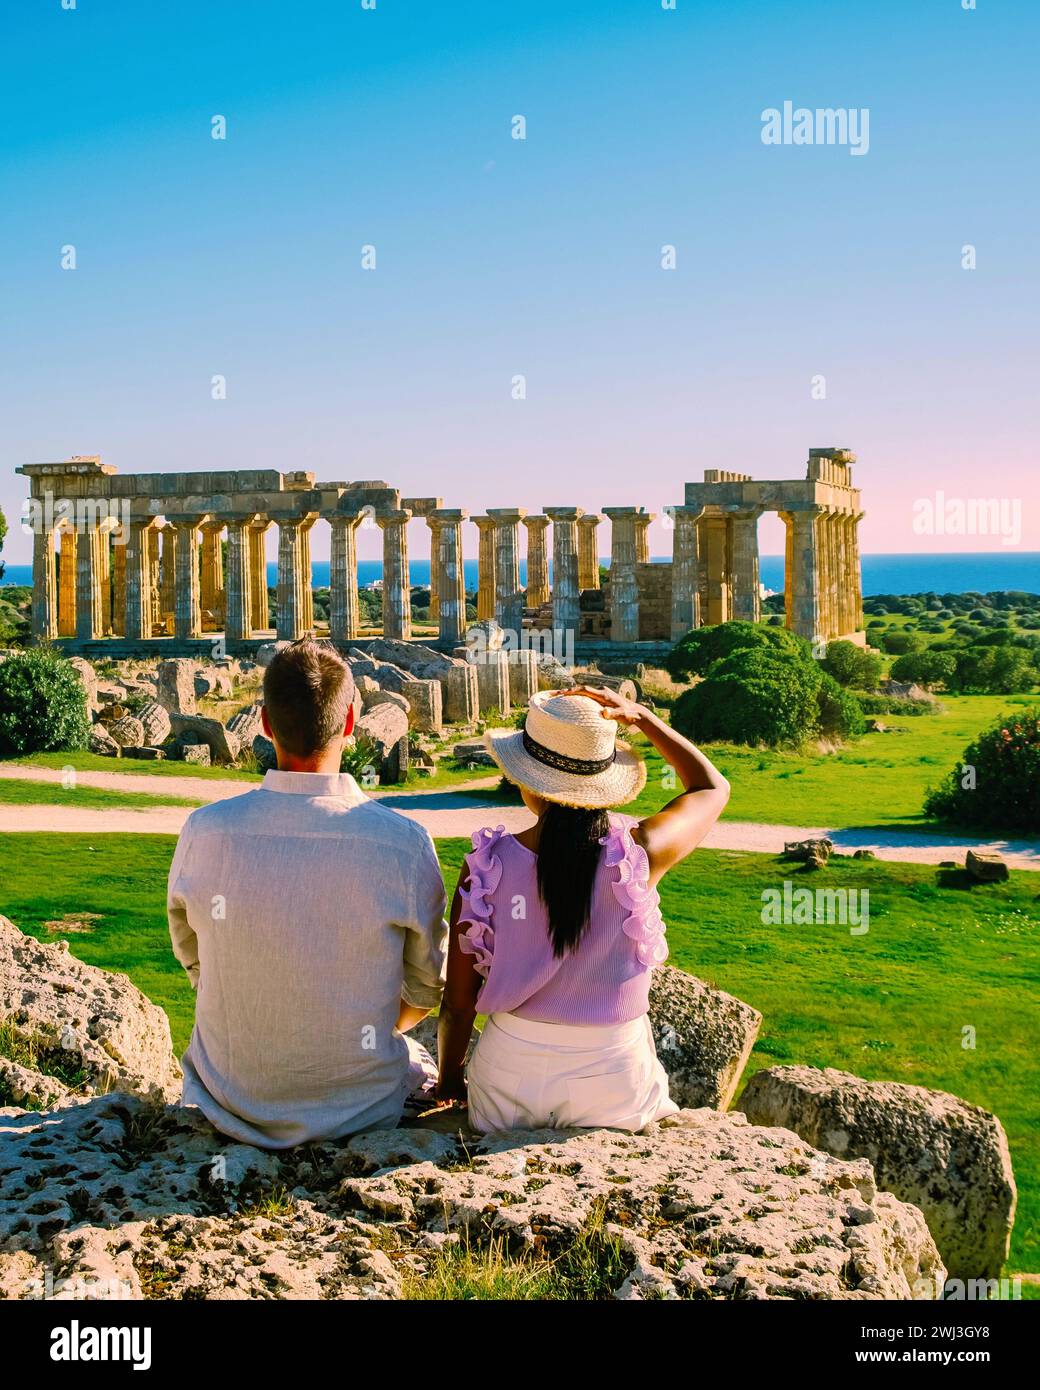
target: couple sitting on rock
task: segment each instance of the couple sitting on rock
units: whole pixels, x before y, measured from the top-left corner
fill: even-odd
[[[535,818],[517,835],[488,827],[473,835],[446,925],[444,886],[427,830],[366,796],[339,764],[353,725],[351,671],[330,646],[306,638],[279,651],[265,672],[263,721],[279,761],[257,790],[199,808],[187,820],[170,870],[168,908],[173,949],[197,991],[195,1027],[184,1062],[184,1103],[197,1105],[220,1131],[237,1140],[275,1149],[397,1124],[408,1110],[465,1103],[474,1129],[607,1126],[632,1131],[675,1111],[646,1017],[651,970],[667,955],[656,883],[701,841],[727,802],[728,784],[704,755],[645,708],[604,689],[535,694],[522,731],[490,730],[486,745]],[[610,810],[633,799],[646,782],[645,764],[616,736],[619,723],[640,730],[677,774],[684,791],[643,821]],[[408,1031],[439,1006],[438,1068]],[[466,1065],[476,1012],[490,1016]]]

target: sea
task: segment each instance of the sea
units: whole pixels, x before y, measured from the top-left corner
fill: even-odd
[[[864,595],[960,592],[1018,590],[1040,594],[1040,552],[1018,553],[988,552],[980,553],[922,554],[862,554],[861,561]],[[763,554],[760,558],[760,579],[764,587],[772,592],[784,589],[784,556]],[[380,560],[361,560],[358,564],[358,583],[362,587],[380,583],[383,572]],[[8,564],[0,585],[32,585],[32,566]],[[430,560],[417,557],[410,560],[410,578],[416,588],[430,585]],[[318,589],[329,586],[330,562],[319,560],[312,563],[312,585]],[[464,560],[466,591],[473,592],[477,584],[477,559]],[[276,563],[267,563],[268,585],[275,586],[277,578]],[[521,583],[526,583],[526,564],[520,561]],[[658,556],[653,560],[666,563],[671,556]],[[609,565],[609,557],[602,557],[601,564]]]

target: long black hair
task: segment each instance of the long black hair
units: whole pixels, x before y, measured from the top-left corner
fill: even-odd
[[[610,829],[606,810],[570,807],[551,802],[542,817],[537,856],[537,883],[540,897],[547,911],[549,934],[555,957],[561,957],[577,945],[588,925],[595,877],[602,850],[600,841]]]

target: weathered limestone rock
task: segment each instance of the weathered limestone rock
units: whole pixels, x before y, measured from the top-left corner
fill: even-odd
[[[261,703],[253,703],[231,717],[227,722],[226,728],[238,741],[240,749],[250,747],[258,734],[262,734],[262,711],[263,707]]]
[[[568,689],[573,687],[576,683],[574,676],[554,655],[547,653],[538,655],[538,677],[540,690],[553,689]]]
[[[443,694],[443,717],[451,723],[471,724],[477,720],[479,713],[479,697],[476,668],[465,661],[458,661],[445,672],[441,681]]]
[[[141,720],[129,714],[125,714],[108,725],[109,733],[112,739],[123,748],[132,747],[139,747],[145,743],[145,734]]]
[[[79,678],[84,688],[88,713],[94,710],[97,706],[97,676],[91,663],[82,657],[74,656],[69,658],[69,663]]]
[[[67,942],[43,943],[20,932],[6,917],[0,917],[0,1019],[11,1023],[25,1040],[36,1044],[40,1054],[41,1085],[49,1086],[46,1060],[49,1054],[61,1058],[63,1074],[81,1070],[84,1079],[77,1089],[86,1095],[116,1089],[171,1099],[179,1094],[180,1071],[172,1051],[168,1019],[163,1011],[147,999],[125,976],[86,965],[70,955]]]
[[[972,850],[968,850],[966,854],[965,868],[970,876],[979,882],[996,882],[1005,881],[1010,877],[1006,861],[999,854]]]
[[[825,838],[785,843],[784,850],[784,857],[804,864],[811,869],[819,869],[825,867],[833,851],[833,842]]]
[[[509,1133],[483,1138],[400,1128],[273,1154],[228,1143],[195,1110],[156,1106],[114,1094],[45,1115],[25,1114],[0,1123],[0,1170],[8,1174],[0,1200],[0,1288],[8,1298],[29,1298],[49,1276],[112,1290],[112,1297],[208,1298],[399,1298],[403,1274],[425,1275],[443,1244],[466,1239],[475,1250],[500,1240],[515,1258],[556,1258],[596,1221],[621,1255],[612,1290],[615,1298],[898,1299],[934,1297],[945,1273],[919,1211],[876,1189],[868,1163],[837,1161],[784,1132],[750,1127],[742,1115],[689,1110],[636,1136],[613,1131]],[[276,1216],[242,1214],[273,1190],[292,1194]]]
[[[651,983],[649,1015],[658,1055],[669,1077],[669,1091],[673,1100],[682,1107],[697,1108],[704,1106],[724,1110],[729,1106],[761,1026],[762,1015],[735,997],[712,988],[682,970],[662,964],[654,969]]]
[[[867,1158],[874,1167],[878,1186],[921,1209],[951,1277],[966,1280],[997,1278],[1005,1259],[1017,1200],[1006,1135],[996,1116],[946,1093],[893,1082],[871,1082],[837,1070],[788,1065],[760,1071],[751,1078],[738,1106],[754,1124],[779,1125],[839,1158]]]
[[[491,754],[481,740],[465,740],[453,745],[452,752],[455,759],[463,764],[494,768],[498,766]]]
[[[171,713],[171,725],[174,735],[180,738],[185,735],[193,736],[209,746],[213,762],[225,765],[233,764],[240,751],[240,745],[237,736],[217,720],[206,716]]]
[[[181,760],[189,764],[200,766],[212,766],[212,757],[209,745],[204,743],[181,745]]]
[[[410,712],[410,702],[404,695],[392,690],[384,690],[369,678],[362,678],[368,680],[369,687],[362,697],[362,713],[384,704],[394,705],[406,715]]]
[[[406,680],[401,687],[401,693],[408,705],[409,726],[422,732],[441,734],[443,728],[442,689],[438,680]]]
[[[277,756],[273,742],[261,733],[254,737],[251,745],[253,753],[257,760],[258,767],[261,772],[277,768]]]
[[[88,750],[95,754],[103,756],[120,756],[120,746],[109,732],[105,725],[98,723],[94,723],[89,730],[88,739]]]
[[[156,699],[170,714],[194,715],[197,709],[194,682],[195,662],[182,658],[173,658],[159,661]]]
[[[168,712],[158,701],[150,701],[138,708],[137,716],[143,727],[144,741],[147,745],[158,746],[165,742],[171,731],[171,724]]]
[[[521,708],[526,707],[532,695],[538,692],[539,681],[538,654],[532,649],[519,649],[508,652],[508,674],[510,703]]]
[[[408,766],[408,715],[395,704],[383,703],[365,711],[356,725],[357,734],[372,740],[376,746],[380,761],[379,772],[380,780],[387,783],[402,781]]]
[[[280,650],[289,645],[288,641],[276,641],[262,644],[258,647],[255,654],[255,662],[262,668],[266,668]]]
[[[509,653],[503,651],[488,651],[475,664],[477,679],[480,714],[495,714],[508,715],[510,711]]]

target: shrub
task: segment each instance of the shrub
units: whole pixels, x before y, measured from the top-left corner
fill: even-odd
[[[878,654],[848,641],[841,640],[828,643],[822,664],[824,670],[841,686],[863,689],[871,689],[876,687],[881,676],[882,660]]]
[[[705,676],[715,663],[725,659],[738,650],[752,648],[782,651],[800,659],[811,660],[811,650],[807,642],[784,628],[770,627],[752,623],[733,621],[691,630],[673,646],[666,660],[666,666],[674,681],[684,681],[695,675]]]
[[[700,740],[723,740],[747,744],[798,744],[815,735],[820,727],[819,695],[822,676],[817,664],[780,650],[758,646],[739,648],[727,657],[714,663],[705,679],[687,691],[676,701],[672,717],[673,726],[683,735]]]
[[[353,742],[345,745],[342,751],[340,768],[341,772],[349,773],[363,785],[371,785],[373,776],[378,777],[381,761],[380,752],[374,740],[365,734],[359,733],[353,737]]]
[[[949,681],[954,675],[957,668],[957,660],[954,655],[930,649],[922,652],[910,653],[900,657],[891,666],[891,677],[897,681],[914,683],[927,686]]]
[[[881,644],[885,651],[891,654],[900,655],[921,650],[925,646],[922,638],[916,634],[908,632],[902,629],[892,629],[883,633],[880,638]]]
[[[74,667],[57,653],[43,647],[9,655],[0,665],[0,757],[20,756],[39,751],[74,751],[85,747],[89,728],[84,687]]]
[[[866,726],[863,711],[857,697],[841,686],[826,672],[822,672],[818,695],[818,721],[820,734],[836,740],[858,736],[864,732]]]
[[[1038,673],[1029,650],[1018,646],[990,646],[974,645],[957,654],[956,671],[951,682],[956,688],[984,693],[1007,694],[1031,690],[1036,683]]]
[[[941,785],[929,793],[924,808],[927,814],[971,828],[1032,834],[1040,833],[1040,705],[1034,705],[1019,712],[1006,714],[989,730],[967,747],[961,760]]]

